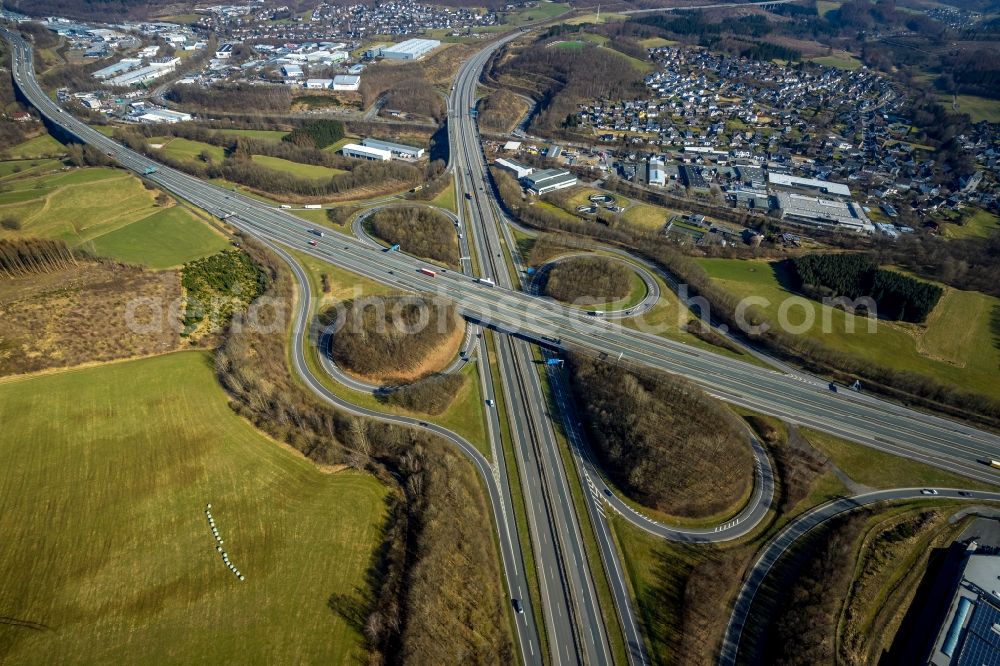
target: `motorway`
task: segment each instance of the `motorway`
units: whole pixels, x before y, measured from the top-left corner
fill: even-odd
[[[785,526],[765,547],[745,577],[734,606],[725,634],[719,660],[720,666],[735,666],[739,655],[739,646],[749,619],[755,598],[768,575],[778,561],[800,538],[824,523],[842,514],[867,506],[890,501],[955,499],[969,502],[982,501],[1000,501],[1000,493],[979,491],[964,491],[956,489],[934,489],[936,494],[927,494],[923,488],[904,488],[878,491],[833,500],[811,510]]]
[[[299,218],[261,202],[163,166],[116,143],[63,112],[36,86],[24,47],[15,48],[17,85],[42,114],[79,138],[114,156],[123,166],[140,174],[150,166],[158,169],[146,178],[219,217],[234,217],[233,224],[259,238],[270,239],[379,282],[414,291],[435,294],[455,302],[463,316],[499,330],[518,333],[544,342],[543,338],[560,338],[562,346],[602,352],[689,378],[721,399],[884,450],[906,456],[983,481],[994,482],[997,475],[978,461],[1000,457],[1000,437],[963,424],[850,391],[831,393],[822,381],[802,375],[772,371],[661,337],[651,330],[637,331],[510,289],[484,286],[465,274],[450,272],[431,278],[417,272],[422,262],[398,253],[383,253],[355,239],[343,238],[308,247],[307,225]]]
[[[3,32],[13,45],[15,84],[40,113],[84,142],[94,145],[137,174],[155,168],[146,178],[272,246],[291,247],[355,273],[398,288],[435,294],[453,301],[468,319],[503,331],[520,333],[550,346],[578,348],[606,353],[690,378],[719,398],[985,481],[996,482],[996,475],[978,460],[1000,457],[1000,437],[965,425],[855,393],[830,393],[823,382],[807,376],[768,370],[662,338],[652,332],[638,332],[517,291],[496,248],[514,248],[506,225],[497,228],[500,217],[486,185],[476,129],[469,115],[479,71],[499,42],[493,42],[464,66],[449,104],[454,146],[474,151],[456,165],[457,178],[474,196],[476,248],[484,273],[497,279],[496,288],[479,284],[469,275],[447,271],[432,279],[417,272],[424,263],[398,253],[385,253],[353,238],[328,238],[317,247],[308,247],[307,223],[276,208],[161,165],[114,142],[65,113],[44,94],[35,81],[30,49],[19,37]],[[508,335],[496,340],[508,404],[522,403],[515,428],[534,435],[516,449],[522,474],[537,483],[530,490],[545,497],[525,497],[530,508],[539,503],[545,510],[532,513],[532,533],[543,549],[546,529],[552,534],[551,547],[535,557],[550,564],[556,582],[543,584],[548,624],[558,627],[549,645],[576,645],[578,652],[568,658],[556,651],[555,663],[585,660],[594,663],[609,663],[607,639],[586,561],[551,423],[534,412],[547,402],[529,377],[536,376],[529,347]],[[511,596],[528,599],[520,553],[507,484],[497,480],[507,478],[474,450],[466,451],[484,476],[496,517]],[[645,661],[641,638],[628,635],[628,596],[616,593],[615,552],[602,553],[633,661]],[[540,646],[532,621],[518,619],[518,639],[526,662]],[[464,449],[466,443],[444,429],[374,413],[364,415],[432,429]],[[598,529],[604,522],[601,504],[593,498],[587,508]],[[485,338],[478,338],[481,364],[487,359]],[[366,413],[341,401],[336,404],[355,413]],[[295,354],[296,364],[304,367],[300,348]],[[496,466],[504,466],[503,455],[496,455]],[[521,618],[532,618],[530,607]]]
[[[544,407],[546,400],[531,348],[526,342],[507,335],[495,338],[499,374],[503,386],[531,534],[551,658],[553,664],[608,664],[613,662],[603,617],[556,436]],[[491,44],[464,63],[457,76],[448,104],[450,156],[455,169],[457,192],[467,237],[476,252],[481,276],[491,279],[497,290],[512,290],[517,276],[511,276],[504,258],[504,247],[500,239],[500,225],[485,179],[485,166],[476,125],[469,110],[475,105],[476,86],[483,68],[495,50],[514,37],[516,33]]]

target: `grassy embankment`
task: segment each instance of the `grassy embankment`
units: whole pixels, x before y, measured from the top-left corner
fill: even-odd
[[[328,474],[261,434],[233,412],[214,377],[211,358],[205,353],[183,352],[165,356],[0,383],[0,415],[5,431],[0,447],[5,464],[0,472],[0,486],[7,489],[0,527],[8,547],[0,550],[0,615],[43,629],[0,623],[0,651],[15,661],[246,661],[284,660],[347,663],[365,659],[361,632],[326,606],[332,594],[358,595],[384,520],[384,488],[372,477],[352,472]],[[223,565],[203,513],[210,502],[227,551],[247,579],[240,583]]]
[[[0,238],[31,237],[62,239],[72,247],[82,247],[100,255],[157,268],[165,268],[208,255],[227,247],[226,239],[201,221],[187,208],[172,205],[169,197],[163,206],[156,203],[157,191],[146,189],[140,180],[119,170],[104,168],[86,168],[15,179],[8,182],[6,190],[0,194],[0,217],[12,217],[20,222],[21,230],[0,230]]]
[[[996,369],[1000,364],[1000,349],[994,343],[990,325],[991,314],[1000,304],[1000,300],[977,292],[966,292],[945,287],[944,295],[923,325],[879,321],[875,334],[868,334],[867,320],[827,306],[789,291],[782,286],[780,269],[766,262],[732,259],[704,259],[699,262],[719,284],[738,296],[763,296],[771,303],[761,309],[776,323],[779,306],[787,298],[794,296],[799,304],[789,310],[787,319],[792,326],[806,323],[807,311],[813,318],[813,324],[804,333],[833,348],[893,369],[917,372],[954,385],[993,396],[1000,396],[1000,385],[996,381]],[[829,333],[821,330],[825,316],[831,324]],[[854,325],[855,333],[847,332],[850,324]]]

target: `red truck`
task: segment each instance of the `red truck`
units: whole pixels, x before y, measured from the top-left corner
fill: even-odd
[[[428,268],[421,268],[420,267],[419,272],[430,277],[436,277],[436,272]]]

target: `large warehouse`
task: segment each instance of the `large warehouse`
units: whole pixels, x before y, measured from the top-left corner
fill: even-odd
[[[534,173],[521,179],[522,184],[531,192],[537,195],[542,195],[560,189],[571,187],[577,184],[577,178],[571,173],[564,170],[550,169],[546,169]]]
[[[779,192],[776,196],[782,220],[794,223],[821,226],[834,227],[840,230],[848,230],[858,232],[874,232],[874,226],[858,203],[849,201],[839,201],[793,193]]]
[[[391,152],[380,148],[368,147],[356,144],[345,144],[341,150],[343,156],[380,161],[389,161],[391,158]]]
[[[406,159],[418,159],[424,156],[425,149],[371,138],[365,138],[362,142],[362,146],[388,151],[392,157]]]
[[[400,60],[418,60],[441,45],[440,40],[414,38],[392,45],[380,48],[381,56],[387,59]]]

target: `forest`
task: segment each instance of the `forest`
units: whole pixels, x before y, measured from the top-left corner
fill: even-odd
[[[304,124],[283,137],[283,141],[306,147],[322,149],[339,141],[345,136],[343,123],[333,120],[321,119]]]
[[[387,296],[365,298],[345,302],[337,320],[330,348],[331,357],[341,367],[358,375],[390,385],[404,383],[433,373],[436,368],[428,367],[430,362],[464,325],[453,304],[432,301],[418,296]]]
[[[631,288],[632,271],[624,263],[603,257],[574,257],[551,265],[543,274],[543,290],[545,294],[564,302],[585,305],[610,302],[622,299],[629,295]]]
[[[451,220],[439,212],[429,208],[410,206],[385,208],[376,211],[369,219],[372,231],[378,237],[391,244],[399,244],[402,251],[415,256],[441,262],[453,267],[459,266],[459,249],[456,230]]]
[[[0,276],[11,278],[37,273],[51,272],[76,264],[76,257],[63,240],[32,239],[0,240]]]
[[[937,303],[942,293],[942,288],[896,272],[879,268],[869,255],[840,253],[836,254],[813,254],[789,259],[795,278],[795,288],[809,295],[820,298],[845,296],[851,299],[870,297],[877,307],[877,314],[880,318],[918,323],[923,322]]]
[[[745,429],[739,419],[729,409],[682,378],[646,369],[631,369],[579,355],[571,355],[568,360],[574,395],[585,417],[591,439],[607,473],[628,496],[645,505],[675,516],[690,517],[708,516],[734,508],[747,494],[753,481],[753,460]]]

